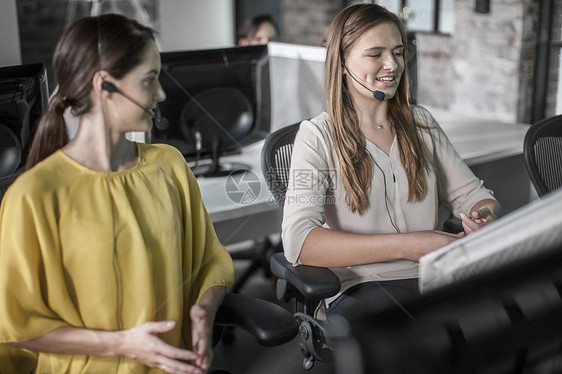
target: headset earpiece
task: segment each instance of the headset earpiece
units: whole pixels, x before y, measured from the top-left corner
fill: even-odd
[[[119,91],[115,85],[111,82],[104,80],[103,79],[101,86],[102,90],[105,90],[111,93],[119,92]]]

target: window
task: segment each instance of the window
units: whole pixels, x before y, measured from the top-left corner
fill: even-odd
[[[552,12],[553,22],[552,32],[551,51],[554,57],[554,62],[551,63],[556,66],[550,66],[549,72],[557,82],[555,113],[553,114],[562,114],[562,1],[556,1],[554,12]]]
[[[562,114],[562,74],[560,74],[560,66],[562,66],[562,48],[558,47],[558,88],[556,91],[556,109],[554,110],[554,114]]]
[[[397,14],[399,14],[405,23],[408,30],[417,31],[423,31],[435,33],[444,33],[449,34],[453,32],[454,18],[454,0],[381,0],[377,2]]]
[[[538,37],[540,41],[537,48],[536,77],[535,93],[533,103],[533,109],[532,122],[558,114],[562,114],[562,13],[562,0],[547,0],[541,2],[541,12],[539,26],[540,28]]]

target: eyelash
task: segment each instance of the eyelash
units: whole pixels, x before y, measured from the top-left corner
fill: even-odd
[[[150,78],[149,78],[145,80],[145,84],[148,86],[152,85],[155,82],[156,78],[157,77],[152,77]]]
[[[400,56],[399,57],[403,56],[403,52],[401,51],[396,51],[398,52],[394,52],[395,57],[396,56]],[[374,55],[369,55],[369,57],[376,58],[380,58],[381,56],[381,54],[372,54]]]

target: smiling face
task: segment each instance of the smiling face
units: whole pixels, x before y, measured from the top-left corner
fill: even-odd
[[[164,101],[166,97],[159,82],[159,76],[161,69],[160,55],[154,42],[150,41],[144,51],[141,63],[128,73],[121,79],[114,81],[117,88],[125,94],[113,93],[111,98],[114,104],[109,112],[112,113],[111,122],[116,130],[123,132],[134,131],[144,132],[149,131],[152,125],[152,121],[157,103]],[[144,111],[140,106],[148,109]],[[131,100],[130,100],[123,95],[127,95]]]
[[[373,94],[363,87],[350,76],[349,73],[360,82],[374,91],[378,90],[385,93],[385,100],[392,98],[396,94],[404,69],[404,47],[400,32],[397,26],[391,22],[385,22],[370,29],[356,40],[345,59],[345,64],[347,68],[346,81],[350,95],[356,100],[363,96],[373,100]]]

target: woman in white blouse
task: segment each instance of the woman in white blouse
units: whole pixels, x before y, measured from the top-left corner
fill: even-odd
[[[344,9],[333,20],[328,34],[325,79],[326,112],[308,121],[302,122],[294,144],[290,178],[285,204],[282,237],[287,259],[293,263],[333,268],[342,281],[342,292],[324,304],[328,313],[346,314],[349,309],[381,308],[419,295],[417,280],[420,257],[480,228],[499,215],[499,204],[461,159],[439,126],[427,110],[409,104],[409,90],[407,66],[408,53],[405,28],[398,17],[381,6],[373,4],[357,4]],[[464,233],[451,234],[436,230],[438,203],[449,206],[463,221]]]

